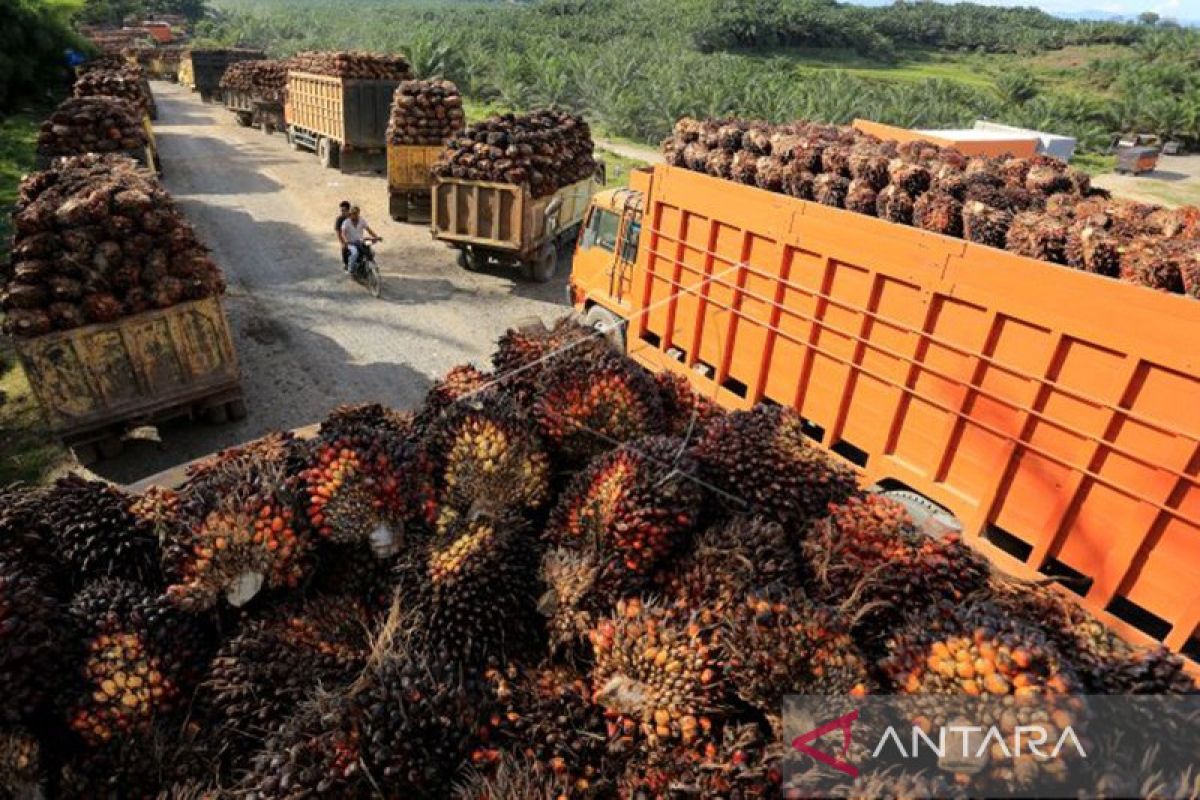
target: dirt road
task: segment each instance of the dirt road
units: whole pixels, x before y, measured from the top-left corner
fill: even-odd
[[[515,320],[535,315],[550,320],[566,312],[563,271],[550,284],[527,284],[513,272],[468,273],[455,266],[454,252],[432,241],[428,228],[394,223],[386,213],[386,184],[382,177],[348,176],[321,168],[312,153],[292,151],[281,133],[269,137],[256,130],[237,127],[230,113],[173,84],[154,83],[160,115],[155,127],[165,172],[164,181],[225,272],[229,285],[227,306],[241,363],[249,416],[243,421],[216,427],[198,423],[166,426],[160,443],[131,443],[119,458],[97,464],[94,471],[124,483],[275,429],[288,429],[316,422],[338,403],[377,400],[399,408],[418,404],[431,382],[455,364],[470,360],[483,367],[497,337]],[[385,239],[376,252],[384,276],[383,297],[376,299],[343,275],[332,227],[339,199],[359,203],[372,227]]]
[[[1094,177],[1093,184],[1108,189],[1117,195],[1141,202],[1161,204],[1171,207],[1200,203],[1200,155],[1161,156],[1157,167],[1154,171],[1138,176],[1109,173]]]

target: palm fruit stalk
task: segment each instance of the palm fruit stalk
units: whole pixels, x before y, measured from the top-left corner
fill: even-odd
[[[623,564],[602,556],[596,548],[558,547],[546,552],[542,559],[540,577],[545,589],[538,601],[538,611],[545,617],[551,652],[561,654],[572,660],[582,660],[585,654],[588,633],[600,620],[608,615],[619,599],[638,596],[653,588],[646,577],[629,571]]]
[[[402,55],[378,54],[360,51],[338,52],[319,52],[306,51],[298,53],[291,61],[291,71],[354,79],[375,80],[392,80],[403,81],[411,78],[411,69],[409,63]]]
[[[465,124],[462,97],[456,85],[449,80],[434,79],[430,80],[411,80],[400,82],[395,92],[386,136],[389,143],[395,145],[444,145],[446,141],[457,136]]]
[[[550,491],[550,473],[549,458],[532,423],[510,399],[497,394],[490,394],[452,405],[430,426],[425,445],[433,461],[438,507],[437,529],[443,532],[459,520],[483,513],[493,517],[506,512],[532,511],[547,503]]]
[[[452,797],[456,800],[562,800],[573,797],[568,793],[564,793],[557,779],[532,758],[517,756],[505,752],[499,754],[496,758],[479,765],[472,765],[455,785]]]
[[[491,695],[488,705],[493,709],[481,728],[478,742],[471,755],[472,765],[484,774],[498,777],[506,759],[517,759],[528,764],[531,770],[530,781],[550,786],[555,793],[552,797],[583,798],[610,796],[613,789],[613,776],[623,759],[623,754],[610,752],[607,739],[607,723],[603,708],[592,703],[590,686],[585,676],[566,668],[551,666],[524,669],[511,665],[488,669],[485,679]]]
[[[802,546],[807,572],[807,589],[815,599],[840,609],[852,620],[857,637],[869,648],[878,644],[910,609],[933,598],[961,600],[984,586],[989,575],[986,563],[955,536],[936,539],[916,532],[904,506],[874,494],[852,497],[833,507],[830,517],[814,522]]]
[[[710,798],[728,800],[764,800],[781,797],[782,774],[780,763],[785,746],[755,722],[726,725],[709,739],[694,745],[678,745],[665,752],[655,751],[639,754],[630,760],[619,781],[618,796],[632,800],[671,800],[684,797]]]
[[[616,559],[631,571],[645,574],[687,539],[697,520],[697,515],[705,500],[695,461],[687,454],[684,440],[658,436],[635,440],[594,460],[563,492],[552,514],[544,535],[551,543],[579,548],[594,548],[603,559]]]
[[[397,583],[396,602],[405,615],[404,626],[410,632],[412,646],[423,652],[433,652],[466,664],[481,664],[491,657],[506,659],[534,651],[541,643],[541,627],[536,616],[538,555],[533,538],[519,521],[510,517],[490,518],[483,515],[453,525],[431,541],[408,549],[398,560],[395,569]]]
[[[6,311],[4,330],[15,336],[33,336],[90,323],[110,322],[127,315],[219,294],[225,290],[223,276],[161,185],[126,156],[89,154],[58,159],[50,169],[25,178],[13,218],[14,236],[10,262],[0,268],[0,307]]]
[[[667,435],[689,440],[694,436],[700,435],[712,420],[724,414],[723,409],[713,401],[697,393],[685,377],[669,370],[665,370],[654,375],[658,385]]]
[[[533,412],[553,457],[559,464],[577,466],[604,452],[631,440],[660,433],[663,426],[662,404],[654,378],[643,368],[609,350],[599,353],[589,361],[568,357],[556,359],[540,377],[538,394],[534,403]]]
[[[164,569],[168,579],[167,595],[184,609],[201,610],[215,606],[222,596],[236,606],[253,598],[263,586],[275,589],[295,588],[304,576],[306,555],[313,538],[300,523],[303,517],[288,476],[297,471],[295,442],[289,434],[273,434],[249,444],[227,450],[193,466],[179,492],[179,523],[163,548]]]
[[[213,658],[198,697],[200,706],[234,748],[244,751],[256,745],[286,719],[293,710],[319,689],[332,691],[349,684],[363,671],[369,654],[369,619],[366,609],[354,598],[327,595],[304,603],[288,604],[246,621],[235,634],[224,642]]]
[[[128,101],[115,97],[101,96],[65,99],[41,126],[37,142],[37,153],[45,158],[96,152],[135,151],[145,147],[148,141],[138,106]]]
[[[551,194],[559,188],[592,177],[597,168],[590,129],[583,117],[554,109],[539,109],[523,115],[506,114],[494,116],[468,127],[449,143],[445,151],[432,168],[433,174],[440,177],[492,181],[528,186],[533,198]]]
[[[697,441],[691,452],[700,466],[701,477],[720,492],[719,498],[736,510],[759,514],[787,525],[801,524],[824,514],[830,503],[843,502],[856,488],[855,474],[809,443],[803,434],[801,417],[794,411],[777,406],[760,405],[748,411],[738,411],[714,421]]]
[[[99,746],[125,736],[149,729],[155,719],[184,703],[203,668],[208,652],[210,636],[201,622],[135,584],[114,580],[101,580],[85,588],[72,601],[68,610],[73,631],[80,646],[73,685],[59,698],[65,708],[69,727],[88,745]]]
[[[65,643],[64,624],[64,608],[36,574],[23,561],[6,556],[0,556],[0,724],[8,724],[31,718],[54,692],[57,677],[60,673],[61,653]]]
[[[713,714],[719,714],[727,700],[720,632],[713,618],[700,614],[693,617],[635,599],[618,601],[613,616],[598,623],[589,635],[595,660],[591,676],[594,702],[604,707],[609,718],[609,738],[622,749],[642,741],[649,748],[665,747],[675,742],[691,743],[703,737],[711,727]]]

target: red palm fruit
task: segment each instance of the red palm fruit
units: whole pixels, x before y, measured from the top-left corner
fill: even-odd
[[[720,492],[718,499],[740,511],[759,514],[787,525],[801,524],[824,514],[830,503],[842,502],[857,488],[854,472],[808,442],[802,431],[802,420],[795,411],[777,406],[761,405],[747,411],[738,411],[713,421],[691,451],[700,466],[701,477]]]
[[[1033,211],[1025,211],[1015,215],[1006,235],[1006,244],[1009,251],[1023,256],[1053,263],[1066,264],[1067,225],[1045,213]]]
[[[913,224],[921,229],[944,235],[958,237],[962,237],[962,203],[949,193],[937,190],[923,193],[914,203],[913,212]]]
[[[688,439],[701,434],[709,422],[724,414],[723,409],[713,401],[697,393],[685,377],[669,370],[665,370],[654,375],[659,388],[667,435]]]
[[[686,443],[670,437],[650,437],[635,440],[594,460],[563,492],[547,526],[545,537],[555,544],[594,548],[604,557],[616,557],[631,571],[645,574],[686,539],[696,522],[704,497],[695,462],[686,452]]]
[[[759,725],[752,723],[725,724],[710,738],[695,744],[680,744],[666,750],[635,753],[625,767],[617,786],[618,797],[642,800],[673,800],[680,797],[715,798],[739,798],[743,800],[763,800],[780,796],[781,766],[785,745]]]
[[[1122,280],[1166,292],[1184,293],[1183,269],[1187,269],[1192,275],[1197,268],[1197,249],[1193,243],[1165,240],[1150,236],[1139,236],[1121,248],[1120,257],[1120,276]]]
[[[879,218],[899,224],[912,225],[914,209],[914,199],[900,185],[892,183],[878,193],[876,205],[876,213]]]
[[[845,207],[854,212],[871,216],[875,216],[878,196],[877,191],[866,181],[857,178],[850,182],[845,200]]]

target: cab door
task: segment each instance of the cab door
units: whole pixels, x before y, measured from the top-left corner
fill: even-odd
[[[580,235],[579,245],[573,261],[573,280],[577,287],[588,294],[605,296],[620,304],[619,281],[614,281],[618,240],[621,220],[615,212],[595,204],[590,210]]]

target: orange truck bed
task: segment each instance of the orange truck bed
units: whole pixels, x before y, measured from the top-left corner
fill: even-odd
[[[651,370],[672,370],[690,378],[699,391],[734,409],[771,401],[798,409],[814,441],[860,468],[864,483],[913,489],[955,513],[967,541],[1005,571],[1031,578],[1058,577],[1073,588],[1079,601],[1132,641],[1163,643],[1196,661],[1200,656],[1200,403],[1200,302],[680,169],[658,166],[633,173],[631,188],[643,193],[640,241],[635,258],[604,269],[590,266],[586,249],[577,253],[572,295],[580,309],[597,302],[628,321],[628,353]]]

